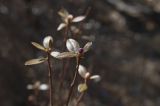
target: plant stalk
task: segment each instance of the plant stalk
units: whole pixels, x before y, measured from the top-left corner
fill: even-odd
[[[66,60],[63,60],[62,67],[62,72],[60,77],[61,79],[60,78],[60,83],[59,88],[62,88],[65,75],[67,68],[69,60],[65,61]],[[68,35],[69,31],[69,25],[70,27],[69,22],[67,26],[65,29],[63,41],[64,43],[63,48],[63,52],[65,50],[65,46]]]
[[[48,59],[47,58],[48,66],[48,70],[49,74],[48,72],[49,84],[49,106],[53,106],[53,84],[52,79],[53,75],[52,77],[53,74],[50,61],[50,53],[49,52],[47,53]]]
[[[82,92],[79,97],[77,101],[76,106],[78,106],[82,99],[85,93],[86,92]]]
[[[78,73],[79,66],[80,62],[80,56],[78,56],[77,59],[76,71],[75,71],[73,79],[70,87],[69,94],[67,99],[66,106],[68,106],[70,100],[73,92],[74,86],[75,86]]]

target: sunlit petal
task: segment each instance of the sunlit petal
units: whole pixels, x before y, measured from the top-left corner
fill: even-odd
[[[92,46],[92,42],[89,42],[83,47],[84,53],[88,51],[91,47]]]
[[[79,70],[78,68],[79,75],[83,78],[85,78],[87,71],[87,70],[83,65],[79,65]]]
[[[66,27],[66,24],[62,23],[58,26],[57,31],[59,31]]]
[[[82,21],[87,17],[83,16],[78,16],[74,18],[73,18],[72,22],[78,22]]]
[[[76,40],[72,39],[68,39],[66,43],[66,46],[69,51],[73,52],[77,52],[80,47],[78,42]]]
[[[98,75],[94,75],[89,78],[92,79],[96,82],[99,82],[101,79],[102,78]]]

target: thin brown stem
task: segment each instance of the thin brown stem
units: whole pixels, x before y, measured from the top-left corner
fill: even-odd
[[[53,87],[52,76],[53,74],[50,61],[50,53],[48,52],[47,54],[48,58],[47,63],[48,61],[48,68],[49,74],[48,72],[49,82],[49,100],[50,98],[49,102],[49,106],[53,106]]]
[[[80,56],[78,56],[77,59],[76,71],[75,71],[73,80],[72,81],[70,88],[69,93],[66,104],[66,106],[68,106],[70,100],[73,92],[74,87],[76,83],[77,76],[78,74],[77,75],[78,71],[80,62]]]
[[[82,100],[85,93],[86,92],[82,92],[79,97],[76,103],[76,106],[78,106],[81,101]]]
[[[60,89],[63,85],[63,83],[65,75],[67,68],[67,64],[69,61],[70,60],[64,61],[66,60],[63,60],[62,67],[62,72],[60,76],[61,80],[60,78],[60,83],[59,87]],[[65,46],[68,35],[69,31],[70,24],[69,26],[69,23],[65,29],[63,41],[64,42],[63,47],[63,52],[65,50]]]

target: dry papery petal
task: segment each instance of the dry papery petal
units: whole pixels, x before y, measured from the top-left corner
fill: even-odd
[[[61,9],[58,13],[61,17],[65,18],[68,17],[69,14],[67,10],[65,9]]]
[[[77,52],[80,47],[78,42],[76,40],[72,39],[68,39],[66,43],[66,48],[67,46],[68,51],[73,52]]]
[[[98,75],[94,75],[89,78],[92,79],[96,82],[99,82],[101,79],[102,78]]]
[[[78,90],[80,93],[86,91],[88,88],[86,84],[87,83],[83,83],[78,85]]]
[[[64,23],[62,23],[58,26],[57,31],[59,31],[66,27],[66,24]]]
[[[83,65],[79,65],[79,70],[78,68],[79,75],[83,78],[85,78],[87,71],[87,70]]]
[[[43,41],[43,46],[46,48],[51,48],[51,46],[53,42],[53,40],[52,36],[46,36]]]
[[[25,65],[32,65],[39,64],[47,60],[47,58],[45,58],[41,57],[43,58],[33,59],[29,60],[25,62]]]
[[[76,53],[72,52],[65,52],[61,53],[54,57],[60,59],[67,58],[76,57],[78,55]]]
[[[35,42],[31,42],[32,45],[41,50],[46,51],[46,49],[41,45]]]
[[[84,52],[87,52],[91,47],[92,46],[92,42],[88,42],[83,48]]]
[[[82,21],[87,17],[83,16],[78,16],[74,18],[73,18],[72,22],[78,22]]]

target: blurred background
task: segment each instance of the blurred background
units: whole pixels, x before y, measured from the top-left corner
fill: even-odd
[[[93,48],[87,53],[82,61],[82,64],[87,67],[91,73],[101,75],[102,79],[99,83],[90,82],[88,91],[79,106],[160,106],[160,29],[160,0],[0,0],[0,106],[36,106],[33,102],[35,98],[35,94],[34,90],[28,90],[26,85],[35,83],[38,81],[45,84],[48,82],[47,75],[47,64],[45,63],[40,65],[30,66],[28,67],[24,66],[24,62],[29,59],[46,55],[43,52],[36,49],[29,42],[34,41],[38,43],[42,43],[44,37],[48,35],[52,35],[54,39],[54,48],[57,50],[62,51],[63,31],[57,32],[56,30],[61,21],[61,17],[56,13],[62,8],[66,9],[75,16],[84,15],[89,7],[90,10],[86,20],[76,25],[80,27],[80,31],[74,33],[71,37],[77,39],[82,47],[87,41],[93,41]],[[57,106],[64,102],[67,90],[71,81],[72,72],[75,66],[74,59],[69,64],[63,87],[58,91],[59,78],[62,68],[61,61],[53,58],[52,63],[54,70],[54,86],[55,98],[54,96],[55,106]],[[40,90],[36,98],[38,102],[38,106],[47,106],[48,95],[46,91],[42,91]]]

